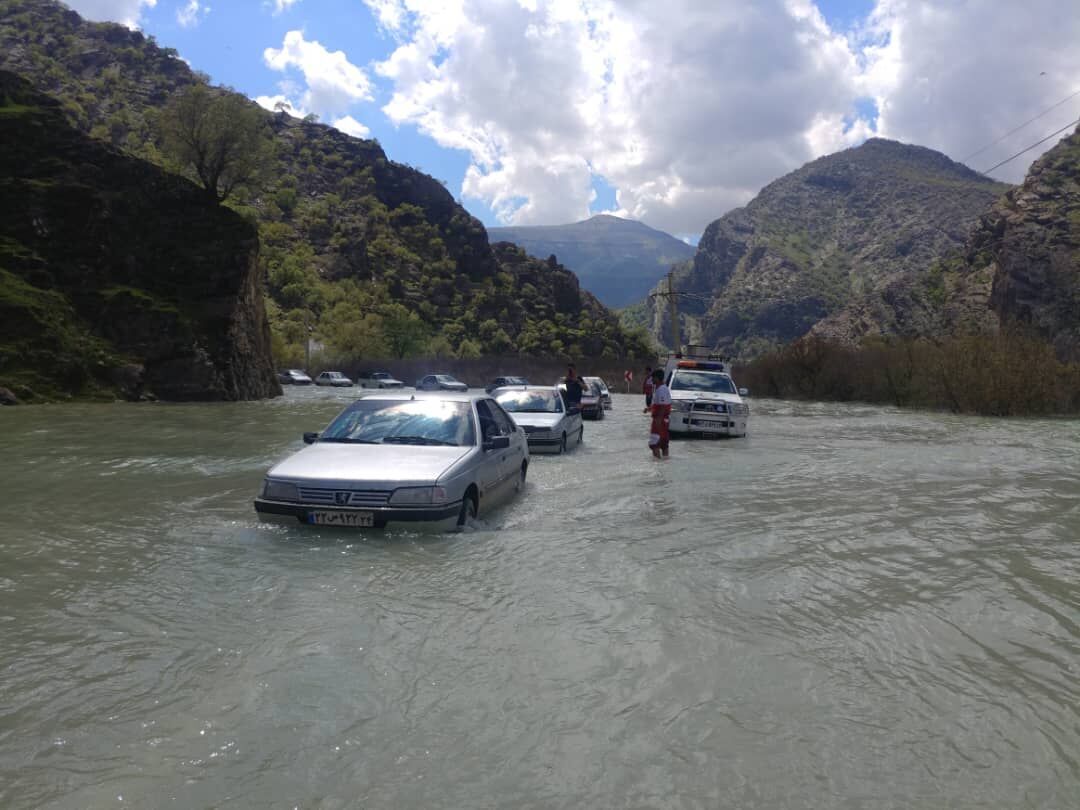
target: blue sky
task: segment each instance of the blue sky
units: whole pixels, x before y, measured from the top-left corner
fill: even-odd
[[[654,4],[614,0],[200,0],[67,0],[87,16],[136,24],[211,77],[271,106],[277,96],[347,131],[378,139],[390,157],[434,175],[485,224],[558,224],[610,210],[693,241],[710,221],[750,199],[764,184],[812,159],[876,135],[931,146],[955,158],[970,154],[1080,86],[1080,5],[1048,0],[1003,5],[991,0],[672,0]],[[1080,99],[987,150],[981,169],[1079,116]],[[994,173],[1015,182],[1040,149]]]

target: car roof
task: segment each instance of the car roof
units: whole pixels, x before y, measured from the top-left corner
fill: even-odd
[[[556,386],[528,385],[517,384],[498,387],[492,392],[492,396],[500,392],[519,392],[524,391],[553,393],[557,390]]]
[[[483,399],[490,399],[489,395],[483,392],[443,391],[435,391],[431,392],[419,391],[406,391],[384,390],[378,391],[372,391],[360,394],[356,399],[377,399],[391,401],[429,400],[443,400],[457,402],[470,402]]]

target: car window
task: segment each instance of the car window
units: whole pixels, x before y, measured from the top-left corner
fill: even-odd
[[[476,402],[476,407],[480,425],[481,441],[487,441],[496,436],[502,435],[498,422],[495,417],[490,400],[481,400]]]
[[[527,390],[514,390],[500,393],[496,396],[496,401],[504,411],[515,413],[561,413],[563,409],[562,400],[554,390],[543,391]]]
[[[341,413],[321,435],[319,442],[367,444],[418,444],[468,446],[475,445],[475,431],[467,403],[423,399],[406,401],[393,400],[361,399]]]
[[[711,372],[706,372],[682,370],[677,370],[670,384],[671,391],[682,390],[732,394],[736,393],[735,387],[729,376]]]
[[[486,401],[489,405],[501,435],[509,435],[517,430],[516,424],[496,401],[489,400]]]

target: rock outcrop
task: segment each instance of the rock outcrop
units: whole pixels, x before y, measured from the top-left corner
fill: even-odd
[[[1080,128],[1056,145],[1032,165],[1022,185],[1008,192],[982,216],[964,252],[960,275],[965,283],[957,289],[976,289],[976,303],[981,297],[1000,325],[1019,324],[1052,343],[1061,360],[1080,361]],[[960,327],[966,324],[958,317]]]
[[[269,397],[280,393],[270,355],[270,335],[261,293],[256,229],[237,213],[213,204],[191,182],[119,152],[78,132],[66,122],[58,103],[13,74],[0,71],[0,380],[24,400],[79,395],[178,400],[233,400]]]
[[[909,282],[932,265],[937,258],[963,245],[978,215],[1009,187],[984,177],[930,149],[874,138],[861,146],[816,160],[766,186],[746,207],[731,212],[708,226],[693,260],[677,269],[678,290],[691,294],[680,301],[685,339],[748,358],[818,329],[833,337],[855,342],[868,334],[901,332],[929,327],[926,312],[905,302]],[[664,307],[653,308],[652,327],[657,336],[667,335]]]

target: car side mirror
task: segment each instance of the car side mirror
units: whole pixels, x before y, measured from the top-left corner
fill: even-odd
[[[313,444],[317,442],[320,436],[319,432],[305,432],[303,435],[303,440],[305,444]]]
[[[504,450],[510,447],[510,436],[501,435],[492,437],[486,441],[483,446],[485,451]]]
[[[749,390],[746,388],[740,388],[739,387],[738,392],[741,397],[749,397]]]

